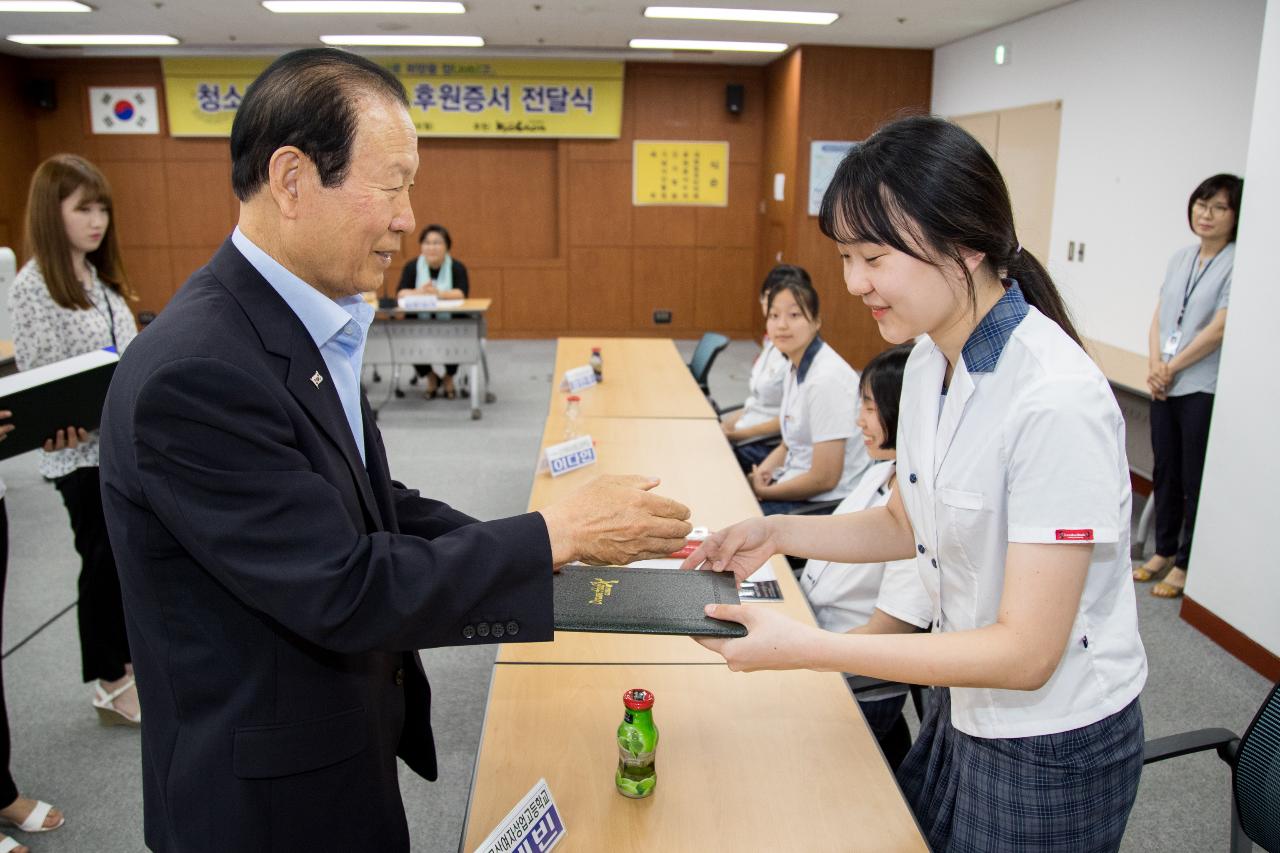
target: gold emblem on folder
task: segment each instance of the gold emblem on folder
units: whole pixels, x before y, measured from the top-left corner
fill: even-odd
[[[611,595],[613,586],[621,582],[617,580],[609,581],[599,578],[595,578],[591,583],[593,594],[593,598],[590,603],[594,605],[602,605],[605,596]]]

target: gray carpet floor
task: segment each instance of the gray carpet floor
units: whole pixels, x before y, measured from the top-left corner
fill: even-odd
[[[37,851],[143,851],[138,736],[133,730],[100,727],[89,705],[89,688],[80,682],[74,603],[78,563],[64,509],[53,487],[39,479],[33,454],[0,462],[10,523],[10,562],[4,608],[4,680],[13,735],[12,769],[23,794],[49,799],[67,812],[67,824],[55,833],[15,836]],[[379,419],[395,476],[482,519],[506,516],[525,510],[551,383],[553,341],[495,341],[489,346],[496,403],[485,407],[482,421],[469,420],[466,401],[424,400],[409,386],[406,398],[388,400]],[[1138,599],[1142,633],[1150,661],[1150,677],[1142,701],[1148,738],[1203,726],[1223,726],[1242,732],[1271,685],[1177,618],[1177,604],[1152,599],[1142,587]],[[494,656],[494,647],[426,651],[421,653],[435,693],[433,719],[440,756],[440,782],[428,783],[404,770],[400,778],[415,851],[457,851]],[[1230,774],[1213,754],[1178,759],[1146,770],[1123,849],[1127,851],[1226,851]],[[712,392],[721,403],[741,400],[755,349],[749,342],[734,342],[712,370]],[[386,377],[368,390],[376,404],[385,394]],[[679,343],[687,359],[694,343]]]

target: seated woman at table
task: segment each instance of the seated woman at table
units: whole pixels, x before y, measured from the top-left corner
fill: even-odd
[[[469,293],[469,279],[465,266],[450,256],[451,238],[446,228],[438,224],[430,224],[422,230],[419,241],[420,255],[405,265],[402,271],[396,298],[413,295],[434,295],[443,300],[465,299]],[[457,396],[453,378],[459,369],[457,364],[444,364],[443,379],[429,364],[414,364],[416,378],[426,377],[426,389],[423,396],[432,399],[442,387],[445,398],[452,399]]]
[[[769,338],[789,362],[780,410],[781,442],[763,461],[751,469],[748,479],[765,515],[793,512],[811,502],[838,500],[848,495],[870,461],[861,442],[854,440],[859,377],[856,371],[820,338],[819,298],[813,287],[796,277],[781,282],[768,294],[766,326]]]
[[[913,559],[873,563],[846,563],[812,559],[806,562],[799,582],[820,627],[829,631],[866,634],[905,634],[928,628],[932,619],[932,604]],[[880,353],[867,364],[861,376],[858,427],[872,464],[833,514],[839,515],[887,505],[896,483],[896,436],[902,379],[911,346],[897,346]],[[911,747],[911,736],[902,711],[908,689],[901,684],[892,684],[856,694],[862,711],[891,768],[897,769]]]
[[[753,364],[749,381],[749,395],[740,407],[723,413],[721,420],[722,430],[733,446],[735,454],[744,473],[760,463],[777,446],[780,429],[779,414],[784,382],[789,366],[788,360],[772,343],[766,334],[759,354]],[[767,316],[768,295],[779,282],[796,277],[808,285],[812,284],[808,273],[798,266],[779,264],[768,273],[761,286],[759,296],[761,311]]]

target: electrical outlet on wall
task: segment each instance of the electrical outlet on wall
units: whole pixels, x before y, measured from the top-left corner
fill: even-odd
[[[655,324],[669,324],[672,320],[672,312],[669,310],[655,310],[653,313],[653,320]]]

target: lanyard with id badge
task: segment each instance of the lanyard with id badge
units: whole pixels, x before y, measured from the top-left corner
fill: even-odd
[[[1162,361],[1168,363],[1177,352],[1182,336],[1182,327],[1189,299],[1218,255],[1214,255],[1201,268],[1197,275],[1194,259],[1189,273],[1180,310],[1174,328],[1165,341],[1161,351]]]

